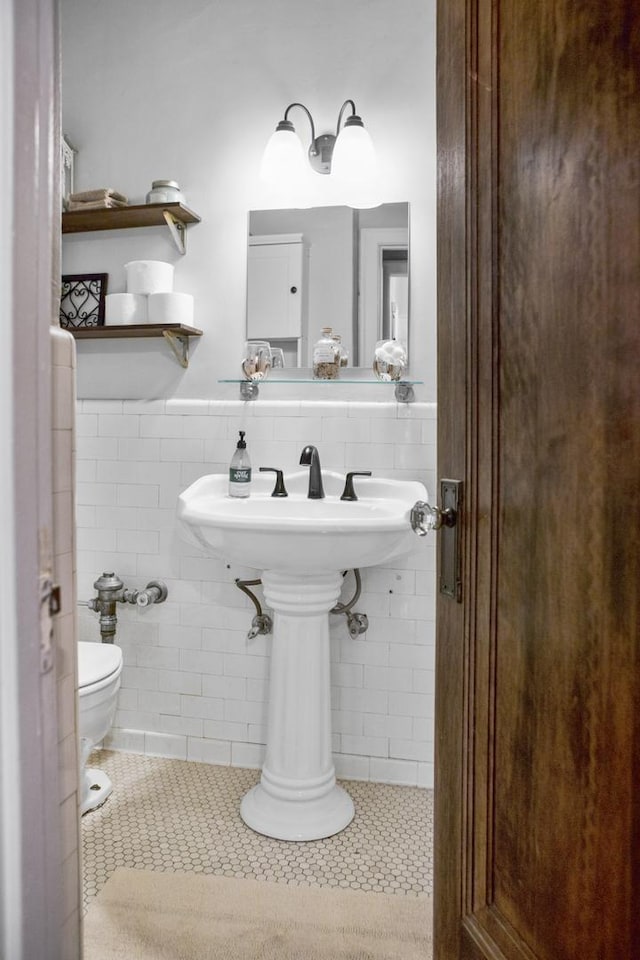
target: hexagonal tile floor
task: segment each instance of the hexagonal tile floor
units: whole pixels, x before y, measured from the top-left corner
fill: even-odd
[[[239,803],[245,792],[259,780],[260,771],[100,750],[91,755],[91,765],[106,770],[115,787],[106,804],[82,817],[85,910],[118,866],[173,872],[193,872],[310,886],[326,886],[413,896],[432,890],[433,793],[427,789],[354,781],[341,781],[354,799],[356,814],[348,829],[325,840],[300,843],[280,841],[255,834],[239,817]]]

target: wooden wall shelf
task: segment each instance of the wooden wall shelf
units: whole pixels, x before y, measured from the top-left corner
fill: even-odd
[[[172,331],[188,337],[194,336],[198,337],[203,335],[203,330],[183,324],[149,324],[106,325],[93,327],[73,328],[66,328],[77,339],[119,339],[123,338],[156,337],[163,336],[165,331]]]
[[[200,217],[181,203],[166,203],[162,204],[144,204],[108,209],[73,210],[62,213],[62,233],[72,233],[154,226],[165,224],[164,211],[168,211],[175,219],[184,224],[200,222]]]
[[[198,223],[202,218],[181,203],[162,203],[133,205],[127,207],[65,211],[62,215],[62,234],[146,227],[167,224],[173,240],[181,254],[185,254],[186,225],[190,223]]]
[[[203,330],[183,324],[133,324],[129,325],[110,325],[81,328],[66,328],[77,340],[92,339],[100,340],[111,339],[144,338],[156,338],[163,337],[168,343],[181,366],[187,369],[189,360],[189,338],[203,336]]]

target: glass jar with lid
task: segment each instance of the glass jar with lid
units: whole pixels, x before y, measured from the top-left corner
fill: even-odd
[[[321,331],[321,336],[315,344],[313,350],[313,373],[314,379],[334,379],[338,377],[340,366],[340,346],[334,337],[332,327],[324,327]]]
[[[146,203],[150,204],[157,203],[164,203],[185,202],[185,198],[176,180],[154,180],[150,191],[146,197]]]
[[[395,340],[379,340],[375,345],[373,365],[373,370],[377,379],[383,381],[399,381],[403,376],[407,367],[407,351],[405,345]]]
[[[348,352],[342,343],[342,339],[341,335],[333,333],[333,338],[336,343],[338,347],[339,359],[339,364],[340,368],[344,368],[348,366],[349,355]]]

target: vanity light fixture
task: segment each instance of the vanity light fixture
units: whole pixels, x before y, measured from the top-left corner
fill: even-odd
[[[308,150],[308,160],[313,171],[325,175],[332,175],[346,193],[345,202],[351,206],[362,207],[378,206],[380,201],[374,198],[377,172],[377,164],[374,146],[370,136],[356,110],[354,100],[348,99],[343,104],[339,112],[335,135],[330,133],[316,136],[315,125],[311,113],[303,103],[290,103],[265,148],[260,169],[260,179],[273,186],[279,186],[285,183],[299,187],[303,185],[309,169],[305,163],[303,146],[289,117],[290,111],[295,107],[302,109],[306,114],[311,127],[311,140]],[[345,110],[350,107],[352,113],[343,121]]]

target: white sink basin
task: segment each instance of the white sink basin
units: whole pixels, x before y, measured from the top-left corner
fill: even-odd
[[[409,519],[415,501],[427,499],[427,491],[420,482],[361,477],[353,478],[358,501],[340,501],[345,479],[342,474],[322,471],[325,499],[311,501],[307,496],[310,472],[304,470],[285,477],[287,498],[273,498],[274,473],[255,474],[249,499],[229,498],[227,474],[203,476],[180,495],[177,511],[183,535],[205,549],[208,554],[262,570],[263,596],[274,613],[266,751],[260,782],[244,796],[239,811],[246,824],[261,834],[288,841],[307,841],[328,837],[346,828],[354,815],[353,801],[336,781],[332,756],[330,670],[329,614],[340,596],[343,570],[383,563],[410,551],[417,542]]]
[[[228,497],[228,477],[223,474],[206,475],[196,481],[179,496],[178,516],[187,539],[194,540],[209,553],[221,558],[257,568],[310,573],[340,570],[380,564],[409,551],[416,543],[410,522],[410,512],[416,500],[427,500],[427,491],[421,482],[364,477],[353,478],[358,501],[343,501],[339,499],[344,487],[344,475],[323,470],[325,499],[313,500],[307,498],[309,471],[303,470],[285,477],[287,498],[271,498],[275,474],[254,474],[250,497],[243,499]]]

